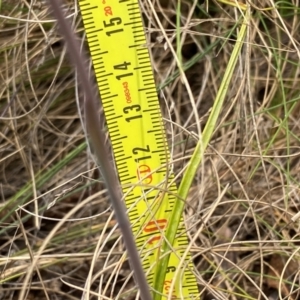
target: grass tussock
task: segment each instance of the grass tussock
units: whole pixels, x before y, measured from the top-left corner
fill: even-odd
[[[0,13],[1,44],[0,49],[0,293],[0,299],[18,299],[24,291],[26,299],[80,299],[83,294],[89,299],[136,299],[136,289],[102,179],[89,153],[82,125],[82,111],[78,104],[79,91],[74,70],[71,66],[61,37],[46,2],[11,1],[2,2]],[[201,300],[224,299],[299,299],[299,213],[300,89],[300,10],[298,1],[263,1],[247,1],[251,11],[246,36],[215,128],[186,199],[184,215],[201,296]],[[141,3],[157,85],[174,165],[174,171],[179,185],[186,166],[204,129],[220,86],[239,32],[244,12],[236,7],[236,1],[182,1],[179,19],[177,1],[153,1],[155,12],[146,0]],[[64,7],[84,45],[83,29],[77,4],[66,0]],[[187,78],[187,83],[180,74],[174,55],[178,57]],[[34,267],[31,263],[41,246],[45,247]]]

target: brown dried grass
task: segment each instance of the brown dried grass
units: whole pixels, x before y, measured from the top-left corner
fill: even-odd
[[[2,4],[0,20],[1,41],[0,122],[1,201],[0,206],[1,229],[0,240],[0,299],[17,299],[21,289],[27,289],[26,299],[80,299],[84,288],[90,288],[90,299],[134,299],[136,294],[129,267],[123,256],[123,247],[109,205],[99,173],[84,146],[85,135],[81,125],[81,112],[76,103],[76,78],[67,58],[64,46],[46,4],[14,0]],[[299,9],[292,10],[288,4],[276,9],[268,10],[273,1],[249,1],[254,8],[247,38],[248,47],[244,47],[224,107],[222,115],[186,202],[185,218],[202,299],[298,299],[299,281],[299,222],[297,216],[299,209],[299,158],[300,114],[299,93],[300,73],[299,40]],[[213,1],[195,6],[185,0],[182,4],[182,48],[183,63],[193,63],[186,73],[201,120],[196,119],[185,87],[179,76],[169,83],[160,93],[161,104],[173,154],[175,174],[180,174],[193,151],[198,123],[203,129],[233,48],[236,32],[228,33],[238,21],[239,11],[230,6]],[[145,0],[143,8],[157,85],[163,84],[178,68]],[[175,46],[175,33],[176,1],[161,1],[154,4],[167,35]],[[47,243],[46,250],[39,259],[39,264],[32,275],[30,287],[22,284],[31,261],[30,252],[34,255],[43,243]],[[77,32],[82,36],[82,26],[73,2],[69,1],[65,6]],[[195,58],[216,41],[220,41],[200,61]],[[83,147],[73,159],[66,159],[69,153]],[[50,169],[50,175],[44,183],[39,180]],[[56,171],[52,168],[65,161],[65,166]],[[223,193],[223,197],[217,204],[216,200]],[[300,3],[290,1],[296,8]],[[17,213],[23,222],[18,222]],[[29,188],[23,189],[31,181]]]

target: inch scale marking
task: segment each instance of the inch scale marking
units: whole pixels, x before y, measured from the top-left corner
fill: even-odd
[[[153,289],[153,284],[156,271],[156,263],[161,254],[160,247],[162,240],[162,236],[167,227],[176,198],[176,185],[171,183],[173,178],[169,171],[168,164],[170,157],[155,84],[141,15],[138,0],[79,0],[80,7],[96,78],[102,99],[103,106],[116,164],[125,199],[129,217],[135,237],[149,285]],[[163,286],[162,299],[198,299],[198,290],[195,277],[192,272],[193,267],[190,256],[186,257],[177,279],[174,278],[183,250],[189,244],[182,224],[178,229],[169,262]],[[170,290],[173,283],[174,289]]]

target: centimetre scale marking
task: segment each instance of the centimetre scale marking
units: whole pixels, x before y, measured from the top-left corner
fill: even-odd
[[[176,199],[174,195],[177,190],[175,185],[170,183],[173,178],[168,166],[169,154],[150,60],[138,0],[79,0],[85,30],[93,63],[95,75],[99,88],[109,133],[119,176],[123,191],[127,195],[125,202],[129,211],[128,213],[138,249],[141,253],[142,263],[147,276],[148,284],[153,285],[156,268],[156,262],[160,253],[160,247],[162,240],[162,234],[165,230]],[[185,259],[172,291],[171,290],[175,272],[186,247],[188,243],[184,226],[178,228],[177,237],[173,246],[176,252],[171,254],[163,287],[163,298],[167,299],[170,293],[171,299],[198,299],[198,290],[195,277],[192,272],[193,267],[189,254]],[[172,194],[163,192],[167,188]]]

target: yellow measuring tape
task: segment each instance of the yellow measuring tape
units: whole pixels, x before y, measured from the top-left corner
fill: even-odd
[[[152,287],[155,279],[157,260],[163,254],[160,250],[163,234],[167,226],[176,198],[177,190],[170,171],[168,147],[149,55],[138,0],[79,0],[80,7],[91,56],[105,114],[118,173],[121,182],[129,217],[135,237],[149,285]],[[163,285],[163,299],[198,299],[198,290],[195,278],[192,272],[193,267],[190,256],[185,257],[185,261],[181,265],[181,270],[176,270],[188,244],[183,224],[178,230]],[[175,271],[178,276],[174,278]]]

